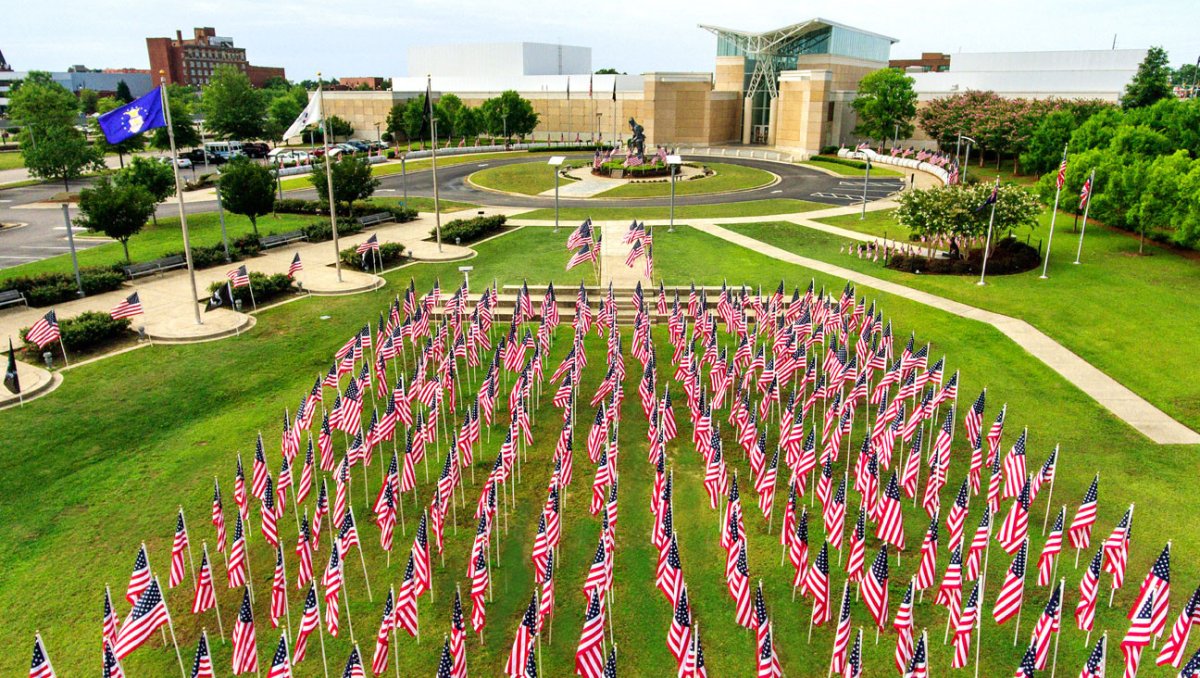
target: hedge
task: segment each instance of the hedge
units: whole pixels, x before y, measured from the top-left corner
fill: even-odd
[[[372,272],[378,269],[383,270],[402,262],[405,258],[404,246],[399,243],[381,243],[377,259],[374,253],[369,254],[364,264],[363,256],[357,253],[354,247],[344,249],[339,252],[339,257],[343,265],[356,270]]]
[[[70,318],[58,318],[62,344],[72,353],[96,350],[127,336],[131,330],[131,322],[129,318],[113,319],[108,313],[89,311]],[[25,339],[30,328],[25,328],[20,331],[20,338],[24,341],[26,354],[39,355],[45,349],[61,356],[61,349],[56,342],[39,350],[36,345]]]
[[[72,273],[62,273],[54,272],[28,276],[13,277],[0,285],[0,291],[16,290],[24,294],[29,305],[41,307],[53,305],[78,298],[78,287]],[[126,279],[118,264],[110,267],[86,267],[80,269],[80,277],[85,295],[93,295],[118,289]]]
[[[294,280],[285,274],[273,274],[269,275],[254,271],[249,271],[250,287],[239,287],[233,288],[233,296],[235,300],[242,300],[243,309],[248,309],[252,306],[251,297],[251,288],[253,288],[253,301],[259,303],[266,303],[278,297],[300,292]],[[210,295],[224,285],[228,281],[217,281],[209,285]]]
[[[491,216],[481,216],[468,219],[455,219],[441,227],[441,237],[444,242],[454,242],[457,238],[459,243],[468,243],[486,236],[501,229],[506,222],[506,217],[502,215],[495,215]],[[431,237],[437,237],[436,228],[430,231]]]
[[[390,212],[398,223],[408,222],[418,218],[416,210],[394,205],[380,204],[368,201],[354,202],[349,215],[338,214],[340,216],[360,217],[381,212]],[[302,199],[287,198],[275,200],[275,213],[281,213],[323,215],[328,215],[329,211],[328,205],[324,201]],[[339,223],[339,233],[341,228]]]
[[[329,221],[314,221],[299,229],[303,232],[310,242],[322,242],[332,240],[332,231]],[[362,227],[355,221],[339,221],[338,227],[339,237],[356,234],[362,231]]]
[[[831,157],[820,155],[814,155],[809,158],[809,162],[814,162],[839,165],[845,166],[861,170],[865,170],[867,166],[864,162],[856,160],[837,157]]]
[[[951,259],[943,257],[930,258],[920,254],[892,254],[887,263],[887,267],[905,272],[928,274],[979,275],[982,258],[982,248],[969,251],[966,259]],[[1014,238],[1006,238],[995,245],[987,263],[987,274],[992,275],[1003,275],[1023,272],[1035,269],[1041,262],[1038,250]]]
[[[209,246],[192,246],[192,261],[196,269],[202,269],[227,264],[223,243]],[[230,241],[229,255],[231,263],[256,256],[262,251],[261,243],[252,235],[246,235]],[[185,254],[181,251],[167,253],[163,257]]]

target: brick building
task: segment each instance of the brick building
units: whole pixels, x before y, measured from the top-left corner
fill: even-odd
[[[181,31],[177,31],[175,38],[146,38],[151,72],[157,74],[160,70],[166,73],[167,82],[196,86],[206,85],[217,67],[223,65],[231,65],[245,73],[255,87],[261,87],[272,77],[286,77],[283,67],[269,67],[252,65],[248,62],[245,49],[235,46],[232,38],[219,36],[212,27],[194,28],[193,38],[184,39]]]
[[[889,59],[889,66],[910,72],[942,72],[950,69],[951,55],[938,52],[922,52],[920,58],[914,59]]]

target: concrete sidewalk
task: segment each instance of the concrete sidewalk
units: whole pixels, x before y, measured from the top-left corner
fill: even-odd
[[[1200,434],[1183,425],[1025,321],[971,306],[821,261],[801,256],[710,223],[698,223],[693,220],[690,225],[711,235],[782,261],[815,270],[892,294],[962,317],[991,325],[1135,429],[1157,444],[1200,444]]]

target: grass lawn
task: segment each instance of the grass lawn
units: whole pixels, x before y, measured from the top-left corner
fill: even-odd
[[[860,219],[860,214],[843,215],[823,218],[818,220],[823,223],[880,237],[885,237],[902,241],[907,240],[910,232],[894,218],[895,209],[868,211],[864,219]]]
[[[23,157],[19,151],[12,151],[10,152],[0,152],[0,170],[16,169],[24,166]]]
[[[407,206],[420,212],[434,212],[434,199],[429,197],[410,196],[407,201]],[[438,202],[442,213],[459,211],[479,207],[476,204],[442,199]],[[399,205],[405,202],[402,197],[376,197],[372,198],[373,203],[392,205]]]
[[[769,184],[775,179],[772,173],[751,167],[721,163],[704,163],[716,173],[709,177],[687,181],[679,181],[676,185],[676,195],[693,195],[724,192],[761,187]],[[652,183],[630,183],[613,188],[602,193],[596,197],[613,198],[667,197],[671,194],[670,183],[665,181]]]
[[[40,628],[56,668],[70,676],[93,668],[102,588],[111,583],[119,616],[129,611],[121,597],[139,541],[146,540],[154,569],[165,580],[176,508],[184,505],[194,546],[214,538],[208,519],[214,473],[223,485],[226,520],[233,526],[232,475],[238,450],[249,468],[256,432],[263,431],[270,468],[278,469],[278,418],[324,372],[336,348],[414,278],[422,292],[439,276],[445,290],[458,278],[456,263],[416,265],[391,274],[387,291],[341,298],[308,298],[263,312],[255,329],[236,338],[188,346],[154,346],[72,370],[56,393],[0,415],[0,433],[11,453],[0,458],[0,604],[9,614],[0,631],[0,674],[18,675],[27,668],[32,630]],[[1060,442],[1062,454],[1052,502],[1076,504],[1097,468],[1103,473],[1095,546],[1131,501],[1138,501],[1138,524],[1129,559],[1129,579],[1112,609],[1100,604],[1095,627],[1119,638],[1136,585],[1166,538],[1174,538],[1175,611],[1200,574],[1200,534],[1191,504],[1191,476],[1178,466],[1185,448],[1152,446],[1049,370],[985,326],[860,287],[858,293],[878,300],[902,337],[911,327],[962,372],[962,396],[968,403],[985,383],[989,388],[988,420],[1005,400],[1009,406],[1005,448],[1024,424],[1030,427],[1030,467]],[[645,462],[646,425],[636,401],[623,407],[613,624],[622,673],[660,676],[672,660],[664,643],[672,612],[654,586],[655,552],[646,539],[653,521],[647,503],[654,468]],[[675,479],[675,525],[694,612],[701,625],[710,675],[747,675],[754,660],[754,636],[733,623],[734,606],[725,589],[716,515],[704,500],[702,458],[692,449],[686,408],[681,395],[674,401],[681,436],[667,448]],[[558,429],[558,416],[544,396],[534,414],[534,434],[513,504],[497,526],[500,558],[492,573],[494,599],[487,607],[486,646],[473,636],[466,642],[470,673],[499,675],[533,585],[529,556]],[[762,582],[786,676],[825,676],[832,631],[828,625],[807,636],[808,601],[790,601],[790,568],[779,566],[778,525],[769,532],[758,510],[743,456],[724,425],[728,464],[741,475],[752,579]],[[411,497],[406,495],[405,534],[396,530],[397,556],[388,568],[367,509],[384,465],[377,457],[372,467],[355,469],[350,493],[375,598],[368,601],[358,557],[346,562],[341,637],[324,639],[334,674],[350,652],[346,596],[361,649],[367,657],[388,585],[399,585],[416,521]],[[576,443],[574,483],[565,494],[553,642],[542,643],[542,676],[570,675],[582,618],[581,588],[597,539],[599,521],[586,512],[593,467]],[[423,596],[418,602],[422,642],[402,636],[395,646],[403,676],[434,673],[455,585],[465,585],[465,559],[473,534],[471,509],[503,436],[499,427],[476,453],[476,483],[464,470],[465,500],[446,529],[445,565],[433,559],[435,601]],[[657,240],[659,273],[673,283],[736,281],[771,288],[782,278],[802,287],[813,274],[683,227]],[[563,271],[562,237],[543,229],[523,229],[477,246],[473,281],[577,283],[579,277]],[[249,533],[260,666],[266,665],[277,640],[267,621],[272,554],[258,532],[256,508]],[[217,640],[214,614],[190,615],[191,581],[167,594],[185,662],[191,662],[201,625],[208,627],[216,667],[229,667],[230,646]],[[1024,650],[1011,644],[1013,622],[998,629],[987,616],[982,641],[984,675],[1007,675]],[[892,570],[891,612],[916,564],[915,553],[928,518],[905,503],[905,527],[910,549]],[[916,627],[930,629],[931,675],[947,675],[952,650],[935,642],[946,615],[929,597],[915,606]],[[870,643],[869,618],[860,600],[852,603],[853,625],[867,627],[864,657],[868,676],[891,672],[894,636],[887,630],[879,644]],[[171,675],[177,665],[173,651],[154,638],[123,663],[130,675]],[[1063,675],[1076,671],[1086,656],[1083,635],[1066,616],[1058,660]],[[589,394],[603,376],[603,340],[591,335],[582,391]],[[241,591],[226,589],[221,557],[214,552],[218,597],[228,632]],[[1048,593],[1029,582],[1020,636],[1025,639]],[[964,473],[967,455],[960,435],[942,505],[947,507]],[[278,525],[290,576],[294,576],[295,520],[286,514]],[[999,550],[989,561],[987,607],[1009,561]],[[1067,603],[1074,604],[1079,577],[1068,549],[1058,573],[1067,578]],[[315,637],[297,677],[323,676]],[[436,473],[417,470],[419,505],[427,505]],[[569,345],[564,328],[544,365],[553,370]],[[1045,489],[1032,510],[1031,531],[1038,551]],[[585,435],[594,409],[580,403],[576,441]],[[293,632],[303,603],[292,585],[288,588]],[[835,607],[845,577],[835,564],[830,584]],[[328,559],[328,525],[314,563],[319,571]],[[624,387],[633,402],[640,369],[630,369]],[[983,503],[975,498],[967,525],[976,525]],[[823,537],[819,518],[810,523],[812,545]],[[664,336],[656,329],[658,356],[670,355]],[[818,276],[818,284],[840,289],[843,282]],[[665,384],[670,375],[665,359],[659,373]],[[834,470],[840,475],[851,455],[846,454]],[[496,411],[506,412],[505,387]],[[466,393],[476,382],[466,370]]]
[[[777,198],[751,201],[705,205],[676,205],[675,218],[727,218],[747,216],[761,216],[804,212],[829,208],[830,205],[794,199]],[[581,220],[590,217],[596,220],[612,220],[629,218],[650,219],[664,219],[670,216],[670,206],[655,207],[619,208],[598,206],[587,208],[564,208],[560,210],[560,220]],[[513,218],[541,219],[554,219],[554,211],[551,207],[518,214]]]
[[[559,186],[575,183],[575,180],[562,178],[556,174],[556,169],[542,162],[531,161],[527,163],[518,163],[485,168],[468,176],[469,181],[481,187],[501,191],[531,195],[535,195],[554,188],[556,179]]]
[[[183,251],[182,236],[177,217],[160,219],[157,228],[152,223],[129,241],[130,257],[134,262],[151,260],[173,252],[178,253]],[[188,220],[190,240],[193,246],[209,246],[221,243],[220,221],[216,211],[189,215]],[[5,269],[0,271],[0,282],[14,277],[49,272],[71,272],[70,254],[63,254]],[[80,267],[109,265],[126,261],[120,243],[111,242],[77,252]],[[258,218],[258,230],[261,235],[295,230],[320,218],[310,215],[281,214],[277,216],[268,215]],[[226,230],[230,240],[252,233],[249,218],[226,212]]]
[[[384,164],[374,165],[371,171],[376,176],[383,176],[401,174],[402,170],[413,172],[432,168],[432,160],[428,158],[411,160],[403,164],[398,161],[392,161]],[[501,152],[446,156],[438,158],[438,166],[443,167],[474,162],[485,162],[492,159],[513,157],[527,153],[523,151],[507,151]],[[312,187],[308,175],[298,175],[282,179],[281,183],[284,190],[308,189]]]
[[[1063,214],[1057,223],[1048,280],[1039,280],[1040,269],[1015,275],[989,277],[988,285],[980,288],[975,277],[916,275],[886,269],[882,265],[837,252],[846,240],[789,223],[739,224],[727,227],[791,251],[977,306],[1026,320],[1189,427],[1200,430],[1200,395],[1191,382],[1176,375],[1194,373],[1200,353],[1194,334],[1200,323],[1200,313],[1193,301],[1200,290],[1196,275],[1197,262],[1160,246],[1147,244],[1148,257],[1136,257],[1137,239],[1125,233],[1092,224],[1087,230],[1081,266],[1072,266],[1079,235],[1071,232],[1071,218]],[[1048,235],[1048,212],[1034,232],[1018,234],[1035,246]],[[849,228],[861,223],[853,217],[839,217],[826,222]]]
[[[831,162],[815,162],[811,161],[802,161],[795,164],[831,171],[842,176],[864,176],[866,170]],[[871,174],[878,177],[897,176],[908,176],[903,172],[877,164],[871,167]]]

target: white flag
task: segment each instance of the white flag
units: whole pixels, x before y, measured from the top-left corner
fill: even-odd
[[[296,119],[282,135],[282,139],[286,140],[299,135],[306,127],[317,122],[321,117],[320,96],[312,96],[309,101],[306,107]]]

